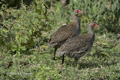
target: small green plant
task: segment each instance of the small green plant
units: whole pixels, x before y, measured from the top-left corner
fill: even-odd
[[[39,69],[38,70],[35,78],[37,79],[35,80],[60,80],[60,78],[61,76],[57,70],[54,70],[49,67],[45,66],[41,66],[37,68]]]

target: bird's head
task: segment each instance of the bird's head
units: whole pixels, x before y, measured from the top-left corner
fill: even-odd
[[[95,27],[99,27],[99,25],[94,22],[91,22],[89,25],[89,26],[93,31]]]
[[[79,14],[83,14],[83,11],[78,10],[80,9],[75,9],[74,11],[74,15],[78,16]]]

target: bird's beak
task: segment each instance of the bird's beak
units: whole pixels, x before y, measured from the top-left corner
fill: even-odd
[[[92,29],[93,31],[95,27],[101,27],[97,24],[94,24],[94,28],[93,26]]]
[[[80,14],[83,14],[83,11],[79,11]]]

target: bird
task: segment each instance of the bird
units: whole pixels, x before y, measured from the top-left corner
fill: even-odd
[[[70,23],[66,25],[64,25],[61,27],[55,32],[54,32],[48,41],[48,46],[51,47],[51,46],[56,49],[54,51],[54,55],[53,59],[55,60],[55,55],[58,48],[69,38],[73,36],[79,35],[80,33],[80,22],[78,16],[79,14],[83,14],[83,11],[78,10],[80,9],[75,9],[73,13],[73,21]]]
[[[93,31],[95,27],[100,26],[94,22],[91,22],[88,27],[88,33],[86,34],[75,36],[72,37],[65,41],[65,43],[61,46],[56,54],[56,56],[62,56],[63,54],[62,63],[63,65],[64,61],[64,55],[66,55],[71,58],[74,58],[76,64],[78,62],[79,58],[80,58],[86,54],[90,53],[91,49],[95,39],[95,35],[94,31]]]

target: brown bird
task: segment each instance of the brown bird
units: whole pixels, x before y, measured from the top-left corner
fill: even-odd
[[[75,60],[75,62],[77,62],[79,58],[85,55],[86,54],[90,53],[92,47],[95,37],[95,35],[93,31],[94,29],[94,27],[98,26],[100,25],[98,25],[94,22],[93,22],[89,24],[88,29],[88,34],[80,35],[72,37],[67,40],[66,41],[59,49],[59,50],[56,55],[57,56],[63,55],[62,64],[64,63],[64,55],[65,53],[68,57],[76,59]]]
[[[55,48],[54,57],[53,59],[55,60],[55,58],[56,50],[69,38],[73,36],[75,36],[80,34],[80,23],[78,18],[78,14],[83,14],[83,12],[78,9],[76,9],[75,11],[74,9],[73,21],[70,23],[61,27],[54,33],[53,34],[50,38],[48,42],[48,46],[53,46]]]

